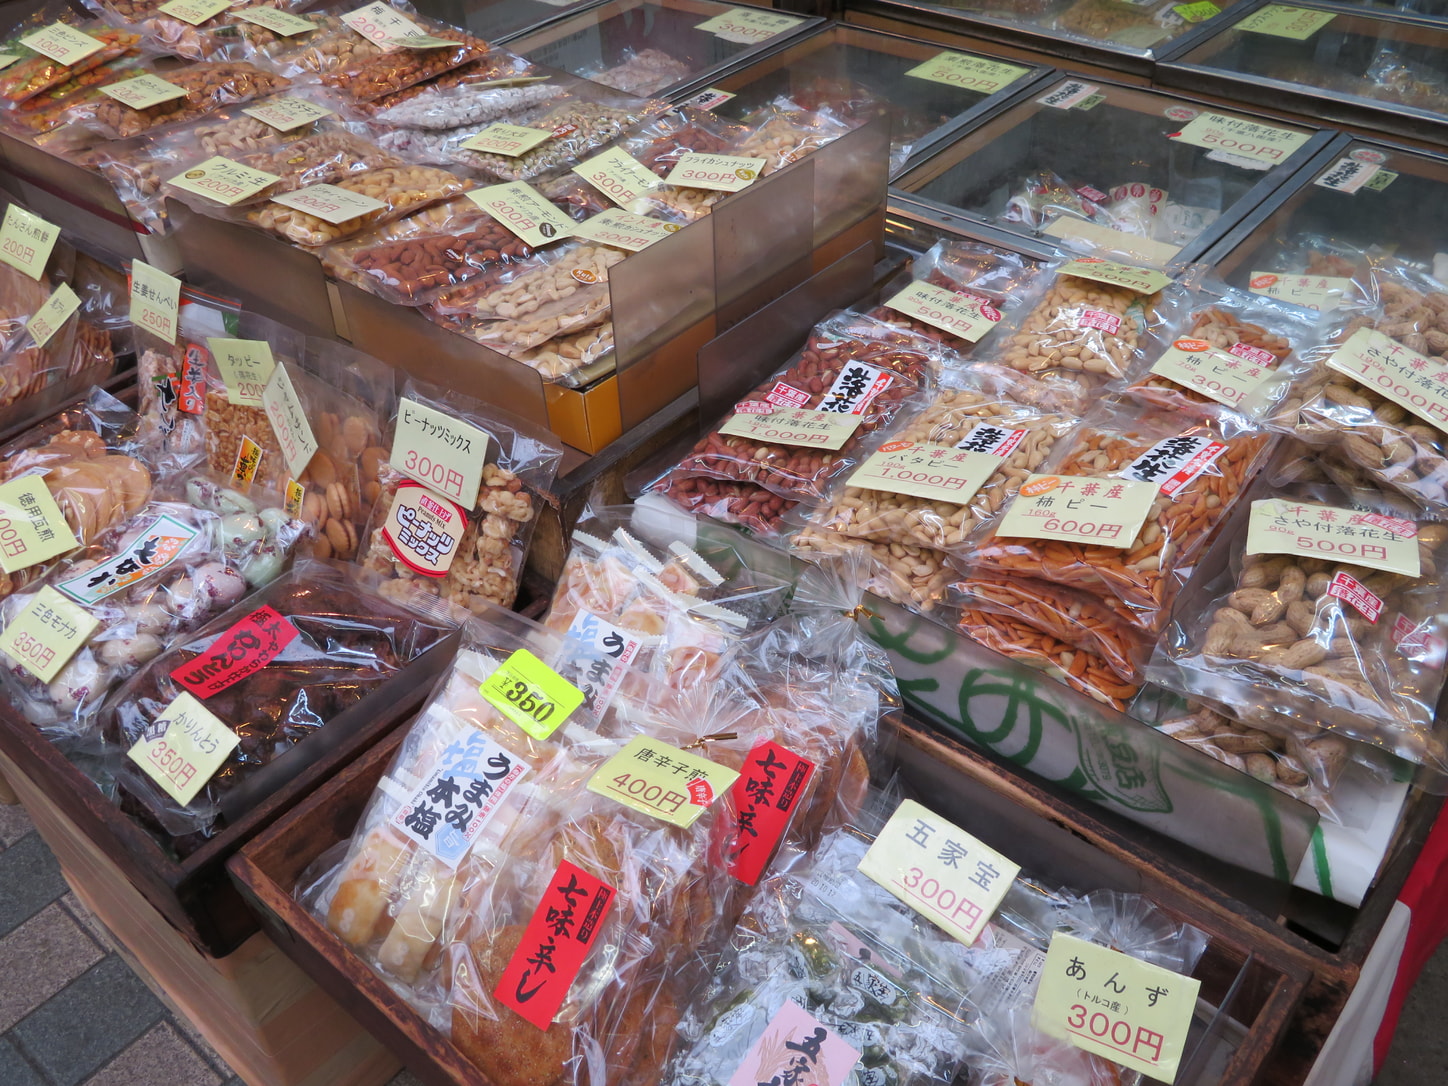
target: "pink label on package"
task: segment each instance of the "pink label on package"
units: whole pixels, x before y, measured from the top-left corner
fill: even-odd
[[[1351,523],[1366,523],[1386,530],[1402,538],[1414,538],[1417,534],[1417,525],[1413,522],[1405,519],[1395,518],[1373,513],[1356,515]]]
[[[758,1086],[762,1083],[789,1082],[805,1086],[842,1086],[861,1059],[862,1054],[793,1001],[786,1001],[742,1060],[729,1080],[728,1086]]]
[[[765,399],[778,406],[799,407],[805,407],[809,403],[810,397],[809,393],[782,382],[777,382],[773,389],[765,395]]]
[[[773,414],[777,405],[756,400],[748,400],[737,403],[734,408],[735,413],[740,414],[768,415]]]
[[[1355,578],[1344,572],[1338,572],[1327,588],[1327,594],[1344,601],[1352,606],[1371,623],[1376,623],[1383,612],[1384,601]]]
[[[1101,204],[1107,203],[1110,199],[1107,193],[1088,185],[1084,185],[1076,188],[1077,194],[1096,203]]]
[[[1115,314],[1092,308],[1087,308],[1077,317],[1077,328],[1093,328],[1105,331],[1109,334],[1116,335],[1120,329],[1122,318]]]
[[[1239,342],[1228,349],[1228,353],[1233,355],[1264,366],[1270,366],[1275,364],[1276,358],[1271,352]]]

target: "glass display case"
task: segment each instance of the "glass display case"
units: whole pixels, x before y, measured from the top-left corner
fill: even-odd
[[[1325,0],[1325,6],[1360,10],[1367,9],[1387,13],[1398,14],[1421,18],[1448,20],[1448,0]]]
[[[1341,137],[1319,169],[1308,172],[1299,188],[1283,190],[1226,235],[1206,257],[1229,283],[1321,310],[1354,294],[1353,281],[1362,282],[1370,254],[1387,253],[1440,280],[1448,279],[1448,159],[1378,142]]]
[[[508,46],[529,59],[631,93],[645,96],[665,94],[785,42],[822,21],[791,14],[730,5],[710,0],[613,0],[512,40]]]
[[[1076,247],[1099,247],[1154,264],[1194,260],[1332,140],[1332,132],[1217,108],[1205,102],[1078,77],[1068,77],[1033,88],[1025,98],[1000,110],[905,173],[895,184],[896,198],[996,225],[1023,237],[1058,239]]]
[[[1323,6],[1269,4],[1188,47],[1175,50],[1158,66],[1158,82],[1300,113],[1308,116],[1368,127],[1374,131],[1448,143],[1448,23],[1406,19],[1369,10],[1349,11]]]
[[[891,116],[893,176],[954,130],[987,112],[993,105],[1046,78],[1050,69],[958,51],[944,51],[937,44],[834,24],[709,81],[709,90],[733,96],[710,107],[721,116],[737,120],[784,98],[806,109],[828,109],[848,118],[879,112]]]
[[[1179,40],[1194,39],[1222,18],[1222,14],[1240,3],[1248,7],[1253,0],[848,0],[848,7],[865,14],[1001,41],[1080,63],[1097,64],[1139,75],[1150,75],[1154,58]]]
[[[414,6],[420,12],[493,42],[503,42],[571,13],[593,6],[600,0],[487,0],[481,3],[476,0],[415,0]]]

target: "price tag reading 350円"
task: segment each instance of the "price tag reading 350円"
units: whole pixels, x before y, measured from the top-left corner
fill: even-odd
[[[1166,1083],[1175,1079],[1201,982],[1102,946],[1059,932],[1053,936],[1039,982],[1033,1012],[1035,1028],[1099,1056]]]
[[[1154,483],[1121,479],[1034,474],[1024,483],[997,527],[997,534],[1002,537],[1054,539],[1117,548],[1128,548],[1136,538],[1159,492]]]
[[[691,826],[720,795],[729,790],[740,775],[736,771],[643,735],[635,735],[621,750],[602,765],[589,780],[588,790],[615,800],[633,809],[683,828]]]
[[[1250,512],[1245,554],[1284,554],[1350,564],[1416,578],[1421,574],[1420,548],[1416,539],[1417,527],[1415,523],[1349,509],[1283,499],[1254,500]]]
[[[904,800],[861,860],[859,871],[966,945],[974,943],[1020,871],[1019,866],[915,801]]]
[[[585,697],[580,690],[527,650],[519,649],[509,656],[480,687],[481,695],[508,719],[537,740],[546,740],[582,703]]]
[[[50,586],[43,586],[21,614],[10,622],[0,639],[0,649],[43,682],[51,682],[68,661],[98,627],[99,619],[66,598]]]
[[[128,750],[128,756],[169,795],[183,806],[188,804],[217,771],[241,739],[236,733],[207,709],[191,693],[181,693],[147,730],[146,734]]]

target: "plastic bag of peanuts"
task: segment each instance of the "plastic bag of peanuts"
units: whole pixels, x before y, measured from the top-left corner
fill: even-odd
[[[1235,532],[1228,573],[1199,590],[1194,605],[1164,628],[1148,676],[1167,688],[1221,705],[1240,715],[1264,709],[1299,722],[1371,744],[1440,772],[1448,772],[1448,747],[1435,720],[1435,708],[1444,683],[1448,633],[1448,593],[1441,570],[1448,557],[1448,524],[1397,518],[1369,505],[1354,505],[1345,493],[1333,487],[1304,487],[1274,492],[1263,485],[1253,496],[1245,532]]]
[[[367,55],[353,54],[345,63],[327,68],[321,74],[321,82],[358,102],[367,103],[421,83],[485,56],[490,49],[487,43],[460,30],[437,23],[429,23],[422,35],[456,43],[450,46],[431,48],[398,47]]]
[[[578,81],[559,73],[536,67],[523,58],[498,48],[485,56],[428,81],[390,94],[359,107],[376,124],[396,128],[448,133],[469,125],[483,125],[502,120],[516,121],[534,115],[564,96]]]
[[[649,486],[649,490],[663,495],[686,511],[740,527],[762,537],[770,537],[784,529],[783,518],[798,506],[799,502],[782,497],[754,484],[693,475],[677,470],[671,471]]]
[[[381,52],[381,46],[364,37],[342,21],[340,15],[353,8],[349,0],[343,4],[309,12],[302,16],[314,25],[314,29],[288,35],[279,35],[264,27],[238,20],[238,31],[249,58],[265,64],[289,78],[306,79],[375,56]]]
[[[136,108],[107,95],[74,105],[65,115],[66,124],[104,139],[125,139],[155,132],[199,119],[229,105],[247,103],[285,89],[291,82],[285,78],[242,61],[202,61],[175,70],[154,69],[155,65],[140,65],[129,74],[155,76],[183,91],[182,95],[142,108]],[[65,147],[62,140],[54,148],[59,152]]]
[[[1161,411],[1108,403],[1089,415],[1067,440],[1059,441],[1036,479],[1056,479],[1055,485],[1019,487],[1004,514],[981,529],[970,544],[969,571],[1002,576],[1024,576],[1076,588],[1125,604],[1134,626],[1151,634],[1158,631],[1201,554],[1271,453],[1274,437],[1265,431],[1237,426],[1233,421],[1193,420]],[[1137,508],[1106,506],[1094,514],[1092,502],[1139,501],[1150,500],[1143,517]],[[1083,541],[1104,528],[1116,529],[1112,545]],[[1129,494],[1113,484],[1123,480],[1155,488],[1154,494],[1138,486]],[[1012,533],[1035,529],[1037,519],[1047,534],[1037,538]]]
[[[418,596],[435,596],[467,613],[513,604],[538,513],[562,459],[562,449],[551,437],[463,395],[409,380],[393,417],[393,443],[379,466],[380,493],[365,533],[359,562],[382,578],[382,595],[405,601]]]
[[[354,236],[366,229],[387,223],[427,206],[461,194],[473,187],[470,182],[448,171],[432,166],[401,164],[346,174],[332,183],[336,189],[375,201],[380,206],[337,220],[270,200],[250,208],[224,209],[217,214],[221,217],[249,223],[302,247],[313,248]]]
[[[173,15],[162,10],[164,0],[108,0],[105,6],[143,34],[146,46],[161,52],[191,60],[249,59],[254,50],[249,47],[239,28],[246,27],[259,31],[261,27],[239,20],[237,13],[253,7],[263,6],[294,13],[307,5],[308,0],[237,0],[230,6],[199,22]]]
[[[1341,457],[1380,484],[1437,510],[1448,507],[1448,401],[1443,374],[1448,364],[1448,286],[1388,260],[1376,261],[1372,273],[1378,301],[1367,313],[1353,314],[1333,337],[1333,352],[1325,365],[1303,381],[1294,434],[1305,442],[1334,447]]]

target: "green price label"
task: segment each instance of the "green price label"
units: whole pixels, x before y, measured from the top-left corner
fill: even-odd
[[[584,701],[584,693],[526,650],[514,651],[480,687],[481,695],[502,714],[535,739],[546,740]]]

